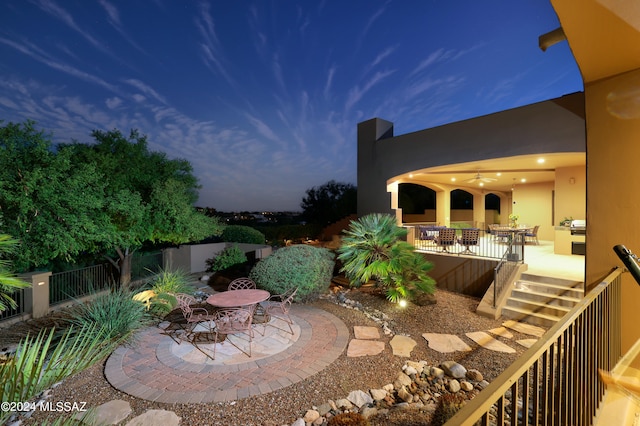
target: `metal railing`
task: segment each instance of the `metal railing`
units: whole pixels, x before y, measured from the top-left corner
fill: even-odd
[[[10,295],[10,297],[15,301],[17,305],[15,308],[9,307],[5,310],[0,312],[0,321],[11,318],[23,315],[24,314],[25,300],[25,289],[19,289]]]
[[[497,308],[500,297],[508,288],[515,271],[518,267],[519,260],[521,257],[524,261],[524,235],[516,235],[516,240],[509,241],[504,255],[494,269],[494,281],[493,307]],[[522,237],[518,244],[515,244],[517,239]]]
[[[621,358],[621,269],[616,268],[560,321],[478,395],[470,401],[446,424],[451,425],[591,425],[604,393],[604,384],[599,380],[598,369],[610,371]]]
[[[416,224],[408,228],[413,231],[413,237],[414,245],[417,250],[428,252],[438,252],[447,254],[469,255],[497,259],[502,259],[508,251],[513,256],[508,259],[512,261],[524,262],[524,248],[526,240],[524,233],[517,232],[509,235],[498,235],[489,233],[485,230],[479,229],[479,238],[477,244],[468,245],[462,244],[462,229],[456,229],[457,242],[452,246],[448,246],[446,250],[437,244],[438,229],[420,227]]]
[[[131,280],[134,281],[146,278],[157,273],[162,268],[163,256],[162,251],[156,251],[158,252],[144,253],[135,253],[131,261]]]
[[[84,296],[100,291],[108,289],[115,281],[112,268],[110,264],[101,264],[92,266],[85,268],[62,272],[52,274],[50,278],[49,293],[49,304],[53,305]]]

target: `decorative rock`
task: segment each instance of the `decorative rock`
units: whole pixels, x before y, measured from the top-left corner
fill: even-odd
[[[418,372],[414,367],[406,366],[405,370],[404,368],[404,373],[409,376],[416,375],[418,374]]]
[[[374,401],[379,401],[384,399],[387,395],[387,391],[383,389],[372,389],[369,391]]]
[[[321,417],[322,416],[326,415],[332,408],[329,402],[326,403],[322,404],[317,408],[317,410]]]
[[[321,416],[312,423],[312,425],[316,426],[320,426],[324,424],[325,422],[325,418]]]
[[[301,418],[299,418],[290,426],[306,426],[306,425],[305,421]]]
[[[336,404],[333,400],[329,400],[328,402],[331,408],[331,410],[337,411],[338,409]]]
[[[467,371],[465,367],[461,365],[454,361],[445,361],[440,364],[440,366],[448,376],[458,379],[459,378],[465,378]]]
[[[460,391],[461,387],[460,383],[455,379],[449,381],[448,389],[451,393],[455,393],[459,391]]]
[[[465,391],[468,392],[472,390],[473,390],[474,386],[470,383],[468,381],[464,381],[464,380],[460,382],[460,388]]]
[[[200,281],[203,281],[208,282],[210,280],[210,276],[208,275],[203,275],[200,279]]]
[[[477,385],[477,387],[481,390],[485,389],[489,384],[489,382],[485,380],[481,380]]]
[[[390,342],[390,345],[394,355],[404,357],[410,357],[411,352],[417,344],[415,340],[407,336],[395,335]]]
[[[471,370],[467,370],[466,377],[468,379],[477,382],[479,382],[483,380],[483,375],[476,369],[469,369]]]
[[[336,405],[339,409],[343,409],[347,410],[352,408],[354,406],[353,405],[348,399],[342,398],[344,399],[339,399],[336,401]]]
[[[359,408],[366,404],[372,404],[373,400],[371,396],[367,393],[360,390],[356,390],[349,393],[347,399]]]
[[[381,388],[388,392],[393,392],[394,388],[394,385],[392,384],[389,384],[385,385]]]
[[[487,349],[499,352],[510,353],[515,353],[515,349],[497,340],[491,336],[487,333],[480,331],[478,332],[471,332],[465,333],[467,337],[473,340],[479,345],[486,349]]]
[[[320,416],[319,412],[315,410],[308,410],[305,414],[303,418],[303,420],[307,423],[311,423],[318,419]]]
[[[437,367],[431,367],[429,372],[430,376],[437,378],[443,378],[445,374],[444,370],[441,369]]]
[[[456,335],[432,333],[423,333],[422,335],[425,340],[427,340],[430,348],[442,353],[446,353],[458,351],[472,351],[471,347],[469,346]]]
[[[373,407],[365,407],[361,412],[362,416],[366,419],[371,418],[369,417],[375,416],[378,412],[377,408]]]
[[[405,366],[409,367],[413,367],[417,372],[419,374],[421,374],[424,370],[425,364],[421,362],[409,361],[408,360],[405,364]]]
[[[180,422],[181,418],[172,411],[151,409],[127,422],[125,426],[145,426],[152,425],[177,426]]]
[[[406,389],[407,388],[403,386],[398,390],[397,394],[399,398],[408,403],[413,402],[413,395]]]
[[[412,382],[412,380],[408,375],[403,372],[399,373],[399,374],[394,382],[394,388],[399,389],[404,386],[409,386]]]

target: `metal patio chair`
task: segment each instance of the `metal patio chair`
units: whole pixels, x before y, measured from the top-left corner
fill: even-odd
[[[252,325],[253,317],[253,310],[244,308],[225,308],[217,311],[210,323],[209,328],[214,335],[214,344],[213,359],[215,359],[216,349],[218,343],[224,343],[220,338],[221,334],[227,338],[224,341],[228,342],[249,357],[251,357],[251,349],[253,337],[253,329]],[[244,350],[230,339],[229,335],[236,335],[239,334],[244,334],[248,336],[249,347],[248,352]]]
[[[435,241],[437,246],[442,247],[442,252],[448,252],[448,247],[452,246],[456,244],[456,229],[450,228],[447,228],[438,230],[438,236]]]
[[[462,228],[462,234],[458,241],[459,244],[465,246],[465,250],[460,253],[467,254],[476,254],[469,248],[472,246],[479,246],[479,229],[475,228]]]
[[[256,283],[252,280],[248,278],[239,278],[232,281],[231,282],[228,287],[228,290],[251,289],[255,289],[256,287]]]
[[[272,326],[286,332],[288,330],[273,325],[273,318],[278,319],[287,323],[289,329],[289,333],[293,335],[294,333],[292,326],[293,322],[290,317],[289,312],[291,306],[298,289],[297,286],[288,290],[284,294],[271,296],[268,301],[264,302],[262,305],[266,314],[270,315],[271,319],[266,325]]]

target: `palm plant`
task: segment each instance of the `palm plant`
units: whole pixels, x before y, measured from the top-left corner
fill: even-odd
[[[5,259],[6,256],[12,252],[16,247],[19,242],[10,236],[5,234],[0,234],[0,313],[8,308],[15,308],[17,305],[15,301],[10,295],[21,288],[28,287],[30,284],[16,277],[10,270],[10,262]]]
[[[342,240],[342,244],[338,250],[338,259],[343,262],[342,271],[354,286],[358,287],[370,280],[375,280],[376,284],[386,288],[387,298],[393,302],[414,297],[416,290],[432,294],[435,290],[435,281],[426,274],[432,269],[432,264],[415,252],[413,246],[402,240],[407,234],[406,229],[397,226],[394,216],[379,214],[371,214],[361,218],[357,221],[352,221]]]

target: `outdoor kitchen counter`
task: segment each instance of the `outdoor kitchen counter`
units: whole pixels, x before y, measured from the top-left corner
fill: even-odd
[[[553,229],[555,229],[554,249],[554,253],[557,254],[572,255],[572,243],[575,242],[585,243],[585,235],[571,235],[570,227],[561,226],[557,226]]]

